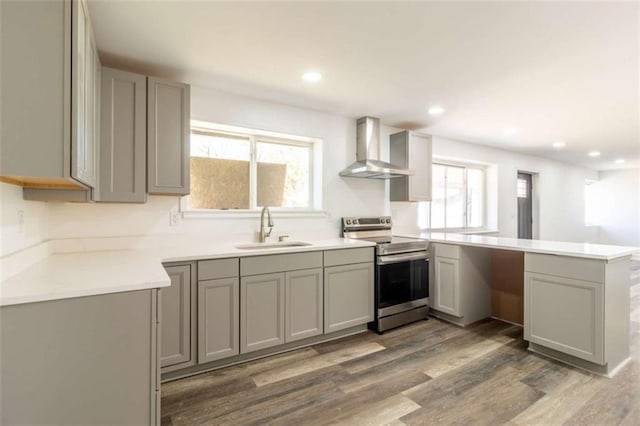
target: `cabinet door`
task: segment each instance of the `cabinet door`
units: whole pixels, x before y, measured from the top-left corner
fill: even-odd
[[[431,201],[432,179],[431,171],[432,157],[431,138],[429,137],[410,133],[409,144],[409,168],[416,173],[408,178],[409,191],[409,201]]]
[[[0,356],[2,360],[2,391],[0,395],[0,425],[154,425],[154,404],[156,372],[153,360],[156,353],[154,335],[156,319],[153,312],[156,300],[155,290],[139,290],[109,294],[23,304],[0,307],[0,330],[2,337]]]
[[[373,262],[324,268],[324,332],[329,333],[373,321],[374,317],[374,271]]]
[[[525,272],[525,307],[524,338],[531,342],[596,363],[604,364],[603,309],[604,300],[603,293],[603,284],[580,280],[530,272]]]
[[[192,351],[192,280],[191,267],[187,265],[165,267],[171,281],[171,285],[161,289],[161,308],[160,312],[161,318],[161,366],[164,372],[166,367],[173,366],[180,364],[181,366],[193,364]]]
[[[404,131],[390,135],[390,162],[402,168],[408,168],[414,171],[414,175],[395,178],[390,180],[390,201],[430,201],[431,197],[432,175],[431,171],[432,165],[432,144],[430,136],[415,134],[408,131]]]
[[[433,308],[442,312],[457,316],[462,316],[461,310],[460,295],[459,260],[450,258],[435,256],[435,278],[434,293],[433,297],[434,301]]]
[[[239,282],[237,278],[225,278],[198,282],[198,363],[204,363],[239,354]]]
[[[60,178],[68,178],[70,174],[70,162],[71,64],[71,2],[1,1],[0,72],[0,106],[2,121],[0,128],[0,138],[2,149],[0,157],[0,169],[2,176],[47,178],[54,182],[72,183]]]
[[[285,301],[286,305],[285,322],[285,341],[290,342],[313,336],[319,335],[323,333],[323,274],[321,268],[289,272],[285,273]]]
[[[71,176],[88,186],[95,187],[96,183],[96,142],[93,134],[94,90],[94,56],[98,54],[94,49],[88,8],[84,0],[73,2],[72,56],[72,127],[71,150]]]
[[[101,119],[99,201],[116,202],[146,202],[146,76],[108,68],[102,68]]]
[[[147,148],[148,162],[148,193],[153,194],[172,194],[185,195],[189,193],[190,187],[190,176],[189,172],[190,150],[189,146],[190,134],[190,89],[188,85],[164,81],[156,78],[149,77],[147,95],[147,130],[148,144]]]
[[[285,296],[284,273],[277,273],[242,277],[241,282],[241,296],[240,300],[241,312],[240,332],[241,342],[241,353],[246,353],[278,345],[285,342],[284,334],[285,330]]]

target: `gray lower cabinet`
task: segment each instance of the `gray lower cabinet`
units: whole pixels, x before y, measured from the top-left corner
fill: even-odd
[[[603,284],[564,277],[528,272],[525,276],[525,297],[526,301],[525,312],[525,339],[532,342],[599,364],[604,364],[604,340],[603,336],[604,316],[604,305]]]
[[[239,354],[239,320],[240,316],[239,309],[239,281],[237,277],[198,281],[198,364],[206,363]]]
[[[434,243],[430,246],[433,257],[433,280],[430,280],[430,304],[432,314],[461,326],[465,326],[491,315],[491,251],[483,248],[463,246],[451,244]]]
[[[182,265],[167,266],[165,268],[171,280],[171,286],[163,288],[161,292],[161,362],[162,372],[171,371],[195,364],[195,344],[196,316],[195,307],[196,301],[195,282],[190,264]]]
[[[374,317],[374,271],[373,262],[353,264],[339,266],[325,267],[324,272],[324,332],[329,333],[373,321]]]
[[[127,424],[145,425],[160,424],[159,408],[160,392],[158,357],[158,292],[153,289],[0,307],[0,333],[2,337],[0,352],[0,370],[2,374],[0,385],[0,424],[65,424],[104,425]]]
[[[314,336],[323,334],[323,273],[322,268],[294,271],[285,273],[285,341],[290,342]]]
[[[598,364],[605,364],[605,276],[609,269],[615,268],[615,264],[611,265],[601,261],[595,260],[526,253],[525,258],[525,275],[524,338],[530,342]],[[613,299],[616,294],[611,292],[619,284],[610,282],[609,296]],[[620,303],[616,309],[625,310],[625,303]]]
[[[99,197],[96,201],[115,202],[143,202],[147,201],[146,186],[146,76],[104,67],[102,71],[101,94],[101,117]]]
[[[190,85],[162,80],[157,78],[149,77],[147,91],[147,173],[147,189],[150,194],[165,194],[188,195],[190,190]]]
[[[525,253],[524,336],[533,350],[586,368],[601,374],[612,374],[629,359],[629,319],[630,311],[629,294],[630,278],[628,257],[611,260],[588,259],[532,253]]]
[[[436,256],[434,260],[435,282],[435,290],[432,299],[432,307],[442,312],[456,316],[462,316],[460,300],[459,260],[451,258]]]
[[[285,273],[274,273],[242,277],[241,282],[240,305],[240,353],[246,353],[267,348],[285,343]]]

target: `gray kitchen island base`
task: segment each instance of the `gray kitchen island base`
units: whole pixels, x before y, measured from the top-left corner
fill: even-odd
[[[434,279],[431,288],[431,315],[463,327],[490,316],[492,312],[513,313],[523,312],[523,336],[532,351],[596,374],[611,377],[623,368],[629,360],[630,255],[627,248],[622,248],[619,254],[594,256],[595,246],[585,246],[585,255],[575,251],[565,254],[554,250],[550,253],[524,252],[524,262],[514,270],[509,257],[501,256],[502,263],[494,260],[491,264],[480,256],[475,256],[471,262],[469,254],[479,251],[491,253],[493,246],[490,241],[484,241],[482,247],[437,242],[431,246],[435,256]],[[499,284],[513,292],[502,298],[491,296],[496,284],[491,272],[497,268],[511,269]],[[552,247],[557,249],[558,243],[551,243]]]
[[[0,424],[7,425],[19,424],[110,425],[128,424],[146,425],[159,423],[159,375],[157,337],[157,289],[152,289],[6,306],[0,307]]]

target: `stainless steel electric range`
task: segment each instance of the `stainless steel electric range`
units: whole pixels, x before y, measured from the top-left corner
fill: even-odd
[[[392,217],[384,216],[382,217],[342,217],[342,224],[343,237],[371,241],[376,243],[375,291],[375,320],[369,325],[379,333],[408,323],[427,318],[428,310],[429,282],[429,243],[424,240],[392,236]]]

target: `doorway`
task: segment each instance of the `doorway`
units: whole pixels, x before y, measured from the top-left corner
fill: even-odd
[[[518,212],[518,238],[523,239],[532,239],[533,233],[533,217],[532,212],[533,208],[532,185],[532,174],[522,172],[518,172],[517,177],[517,190]]]

